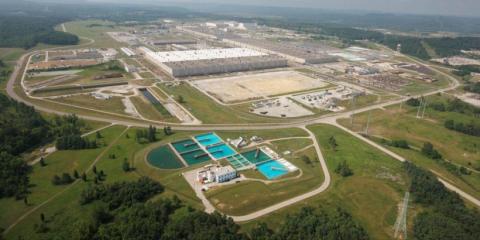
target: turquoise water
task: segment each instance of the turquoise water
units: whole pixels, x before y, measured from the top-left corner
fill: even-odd
[[[221,138],[214,133],[206,133],[208,134],[204,134],[195,136],[195,139],[203,146],[208,146],[221,143],[223,142]]]
[[[244,157],[250,162],[256,164],[254,163],[258,163],[266,161],[271,160],[271,158],[261,150],[258,150],[258,156],[256,156],[257,152],[257,149],[246,152],[240,154]]]
[[[177,150],[178,153],[183,153],[195,150],[200,148],[197,143],[196,143],[191,139],[188,139],[184,140],[172,143],[173,147]]]
[[[189,166],[211,160],[207,153],[200,149],[197,150],[196,150],[181,154],[181,155],[186,162],[187,162]]]
[[[219,159],[226,158],[224,157],[230,156],[236,154],[236,152],[230,147],[227,144],[223,143],[223,144],[207,147],[207,150],[214,158]]]
[[[271,161],[265,162],[258,165],[257,166],[257,170],[263,174],[269,180],[277,178],[288,173],[288,171],[285,166],[278,162],[278,161],[273,160]]]
[[[240,154],[236,154],[231,156],[230,156],[226,158],[232,166],[233,167],[236,169],[237,169],[251,165],[251,163],[245,158]]]
[[[147,159],[149,163],[156,167],[164,169],[177,169],[183,167],[183,165],[171,148],[167,145],[156,148],[156,149],[152,150],[147,156]]]

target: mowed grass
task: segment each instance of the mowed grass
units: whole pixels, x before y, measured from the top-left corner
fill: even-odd
[[[96,149],[80,150],[72,150],[58,151],[48,156],[45,161],[47,165],[43,167],[38,164],[34,165],[32,174],[30,176],[30,182],[32,183],[31,192],[28,196],[28,206],[24,204],[23,200],[16,200],[12,198],[0,199],[0,212],[2,212],[2,216],[0,219],[0,227],[5,228],[7,227],[23,214],[42,203],[57,193],[65,189],[69,185],[57,186],[53,185],[51,181],[54,175],[60,175],[63,173],[68,173],[72,175],[74,170],[77,170],[80,174],[85,171],[95,159],[104,149],[104,144],[114,140],[119,131],[123,131],[124,127],[118,126],[114,126],[101,131],[104,138],[99,142],[101,147]],[[89,138],[95,137],[90,134]]]
[[[237,131],[216,131],[216,134],[220,136],[224,140],[231,139],[235,139],[239,137],[243,137],[249,139],[253,136],[261,137],[264,140],[268,140],[284,138],[299,137],[308,137],[308,133],[300,128],[290,128],[286,129],[277,130],[279,129],[267,130],[259,130]]]
[[[168,94],[175,97],[182,96],[185,102],[180,103],[196,117],[204,123],[256,123],[281,122],[283,119],[278,119],[258,116],[251,113],[227,106],[222,105],[216,102],[201,92],[185,83],[174,87],[170,87],[160,84],[157,85]]]
[[[163,121],[175,123],[178,123],[179,121],[176,117],[169,115],[165,115],[160,112],[157,108],[146,99],[144,97],[140,96],[136,96],[134,97],[130,97],[130,99],[140,115],[145,118],[151,120],[159,121]]]
[[[247,231],[259,222],[265,222],[272,228],[277,230],[281,222],[285,220],[288,214],[293,213],[306,206],[319,207],[328,211],[340,206],[347,210],[361,226],[365,228],[372,239],[392,239],[393,227],[397,212],[397,205],[401,200],[406,189],[406,177],[400,162],[389,157],[376,149],[335,127],[327,125],[314,125],[309,127],[315,134],[320,145],[323,155],[326,160],[332,179],[331,185],[327,191],[316,196],[253,221],[243,224],[243,230]],[[355,175],[344,178],[334,173],[335,167],[344,159],[353,171]],[[328,143],[331,136],[335,136],[338,146],[336,151],[332,150]],[[413,216],[417,208],[409,208],[409,216]],[[409,217],[407,225],[410,231],[413,218]]]
[[[53,100],[55,101],[82,107],[87,108],[119,114],[126,115],[125,111],[125,107],[122,101],[121,97],[114,96],[109,99],[103,100],[97,99],[89,94],[84,94],[80,95],[76,95],[65,97],[57,98]]]
[[[116,26],[113,22],[98,20],[83,20],[81,21],[66,22],[65,25],[67,32],[91,39],[95,41],[93,44],[89,45],[89,47],[110,48],[118,48],[126,45],[125,44],[117,42],[108,35],[107,32],[123,31],[126,29]],[[98,24],[102,26],[95,26],[91,27],[92,24]]]
[[[395,140],[403,139],[408,141],[412,148],[408,150],[386,146],[386,147],[421,166],[433,170],[441,176],[467,192],[477,197],[480,197],[480,174],[474,171],[469,175],[461,175],[453,173],[447,170],[443,164],[428,158],[421,154],[420,150],[425,142],[430,142],[442,154],[444,158],[455,164],[471,168],[478,168],[480,165],[480,138],[464,134],[446,129],[443,125],[445,120],[450,119],[463,122],[475,121],[474,117],[471,117],[464,114],[448,112],[438,112],[431,109],[427,109],[424,119],[416,119],[417,109],[403,105],[401,110],[399,104],[383,110],[376,110],[371,112],[369,130],[369,134],[373,140],[380,142],[380,138]],[[369,113],[356,114],[354,120],[353,127],[348,119],[338,121],[345,126],[357,131],[361,131],[365,128]]]

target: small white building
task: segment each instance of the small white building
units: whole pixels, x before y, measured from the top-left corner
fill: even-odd
[[[231,166],[230,165],[226,166],[217,168],[215,172],[216,174],[216,182],[220,183],[229,181],[237,177],[237,173],[235,169]]]

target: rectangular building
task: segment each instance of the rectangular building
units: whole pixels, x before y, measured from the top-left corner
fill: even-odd
[[[235,169],[232,166],[228,165],[226,166],[217,168],[215,173],[216,177],[216,182],[220,183],[229,181],[236,178],[237,177],[237,173]]]
[[[147,48],[142,47],[138,49],[142,52],[146,59],[158,66],[164,71],[175,77],[182,77],[202,75],[216,74],[267,69],[287,66],[287,60],[275,55],[271,55],[245,48],[208,49],[180,51],[154,52]]]

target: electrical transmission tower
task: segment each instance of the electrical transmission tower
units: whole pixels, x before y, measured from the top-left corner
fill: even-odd
[[[407,215],[409,196],[409,192],[406,192],[403,201],[400,213],[397,218],[394,227],[394,239],[407,239]]]
[[[423,98],[423,96],[420,100],[420,103],[418,109],[417,108],[417,113],[416,118],[423,118],[424,116],[427,104],[426,99]]]
[[[368,131],[370,123],[371,117],[371,112],[373,111],[369,111],[369,113],[366,125],[365,131],[365,135],[368,135]]]

